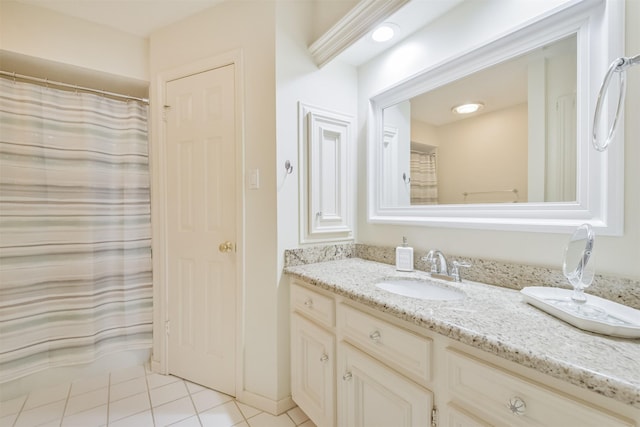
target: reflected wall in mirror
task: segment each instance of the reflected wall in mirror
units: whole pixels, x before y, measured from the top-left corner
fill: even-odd
[[[576,202],[576,158],[577,35],[566,37],[411,98],[383,110],[384,129],[382,161],[383,186],[382,193],[384,206],[451,204],[551,202]],[[476,102],[480,110],[465,114],[456,113],[453,107]]]

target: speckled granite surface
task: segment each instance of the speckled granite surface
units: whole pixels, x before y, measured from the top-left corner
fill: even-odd
[[[520,364],[640,409],[640,340],[617,339],[581,331],[523,302],[520,294],[515,290],[471,282],[445,284],[465,291],[467,298],[459,301],[425,301],[392,294],[376,288],[374,284],[384,278],[394,277],[429,278],[424,272],[400,273],[391,265],[354,258],[344,258],[339,260],[286,267],[285,272],[306,282],[376,309],[429,330]]]
[[[295,249],[286,250],[284,255],[285,257],[284,263],[285,267],[299,265],[351,258],[356,256],[356,245],[352,243],[340,244],[317,246],[311,246]]]
[[[570,288],[561,270],[542,267],[495,261],[486,259],[452,256],[445,254],[450,262],[454,260],[470,262],[473,267],[461,269],[461,274],[464,279],[518,290],[528,286],[548,286]],[[336,245],[315,246],[285,251],[285,266],[291,266],[357,257],[363,259],[389,264],[395,264],[395,247],[383,247],[359,244],[340,244]],[[593,284],[587,289],[588,293],[635,308],[640,310],[640,282],[624,278],[596,275]],[[426,251],[414,250],[414,262],[416,270],[429,271],[429,266],[420,259],[426,256]]]

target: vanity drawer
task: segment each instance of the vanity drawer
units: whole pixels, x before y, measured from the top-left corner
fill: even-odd
[[[624,427],[636,426],[634,422],[616,417],[607,411],[578,400],[485,362],[452,349],[447,349],[448,379],[452,400],[475,415],[486,420],[489,424],[499,426],[537,426]],[[520,414],[512,412],[511,405],[521,407]]]
[[[448,404],[447,407],[447,415],[443,426],[450,427],[492,427],[491,425],[472,415],[462,409],[458,408],[456,405]]]
[[[335,307],[333,299],[320,294],[302,286],[292,283],[290,293],[291,309],[329,328],[333,327],[335,323]]]
[[[344,340],[348,341],[399,372],[404,374],[420,384],[424,384],[431,380],[431,369],[433,346],[432,340],[418,335],[355,309],[347,305],[338,304],[338,326]]]

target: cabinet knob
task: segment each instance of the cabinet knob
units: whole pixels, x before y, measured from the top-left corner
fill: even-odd
[[[313,300],[311,298],[307,298],[304,303],[305,306],[310,309],[313,308]]]
[[[507,407],[513,415],[521,416],[525,414],[526,410],[526,405],[525,401],[521,398],[517,396],[512,396],[509,400]]]
[[[348,372],[345,373],[342,378],[343,378],[344,381],[350,381],[352,378],[352,373],[348,371]]]
[[[320,358],[320,362],[323,363],[327,362],[329,359],[328,355],[325,353],[326,354],[322,354],[322,356]]]
[[[372,341],[377,342],[380,340],[381,336],[380,332],[376,330],[376,331],[373,332],[369,334],[369,337]]]

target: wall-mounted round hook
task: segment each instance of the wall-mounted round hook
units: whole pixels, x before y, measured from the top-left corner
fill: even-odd
[[[293,171],[293,167],[290,161],[288,160],[286,160],[285,163],[285,169],[287,174],[291,174]]]
[[[403,173],[402,178],[405,183],[406,184],[410,184],[411,179],[408,177],[407,177],[406,173]]]

